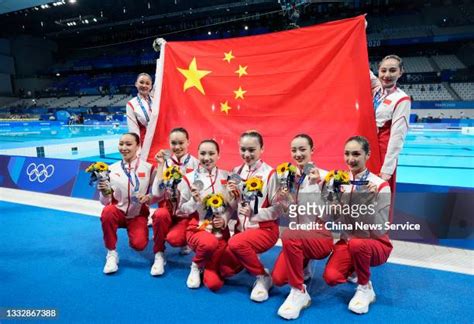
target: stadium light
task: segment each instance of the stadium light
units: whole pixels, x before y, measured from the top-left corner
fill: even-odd
[[[70,5],[71,4],[74,4],[78,1],[74,0],[69,0]]]

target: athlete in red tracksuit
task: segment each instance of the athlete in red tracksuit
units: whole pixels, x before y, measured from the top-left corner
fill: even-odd
[[[275,263],[272,274],[274,284],[281,286],[288,283],[291,287],[290,293],[279,309],[277,314],[286,319],[297,319],[302,309],[310,305],[311,299],[304,284],[304,268],[309,265],[311,259],[321,260],[329,256],[333,248],[333,240],[331,232],[325,229],[323,223],[319,218],[320,214],[312,213],[301,213],[294,209],[289,209],[289,228],[284,231],[282,237],[282,250]],[[314,151],[312,138],[304,133],[295,136],[291,143],[291,154],[298,167],[298,174],[295,180],[295,193],[291,194],[291,207],[301,206],[306,207],[312,204],[322,205],[320,185],[327,172],[321,169],[316,168],[311,161],[311,156]],[[303,173],[304,167],[309,164],[313,165],[312,171],[307,167],[307,174]],[[308,227],[317,223],[321,228]]]
[[[195,252],[187,282],[188,288],[198,288],[201,284],[201,272],[203,272],[203,283],[214,291],[214,281],[218,276],[217,272],[220,258],[226,246],[226,242],[230,235],[227,226],[229,218],[229,212],[222,206],[221,210],[215,209],[208,209],[204,200],[209,194],[225,194],[228,172],[220,169],[216,165],[219,155],[219,145],[213,140],[203,140],[198,148],[200,167],[185,176],[178,187],[181,194],[179,200],[177,213],[178,217],[191,217],[186,233],[187,242]]]
[[[259,259],[258,254],[265,252],[275,245],[279,235],[278,218],[282,212],[280,207],[271,203],[277,191],[277,184],[274,170],[260,159],[263,148],[263,138],[257,131],[249,131],[242,134],[239,141],[241,157],[246,162],[232,171],[238,174],[244,181],[254,177],[260,178],[263,182],[262,197],[248,203],[243,203],[241,195],[234,194],[232,204],[238,215],[238,225],[233,236],[229,241],[221,261],[220,274],[222,279],[233,276],[245,268],[251,274],[257,277],[255,284],[250,297],[254,301],[260,302],[268,299],[268,291],[272,285],[271,277]],[[234,193],[239,189],[233,180],[229,183],[227,190]],[[215,285],[217,289],[222,285],[222,281]]]
[[[388,55],[379,63],[378,78],[371,72],[371,86],[372,90],[378,135],[379,147],[382,165],[380,172],[380,177],[389,182],[392,194],[395,194],[396,172],[396,168],[398,161],[398,156],[401,152],[408,129],[411,105],[411,99],[406,93],[397,87],[396,83],[404,71],[402,59],[395,55]]]
[[[146,73],[140,73],[137,78],[135,85],[138,91],[137,96],[128,101],[126,107],[126,113],[128,130],[139,135],[142,145],[145,139],[147,129],[152,113],[152,99],[150,95],[152,88],[152,79],[150,75]]]
[[[323,276],[328,285],[335,285],[347,282],[347,277],[355,271],[358,278],[358,285],[357,290],[348,307],[351,311],[359,314],[368,313],[370,303],[375,302],[375,295],[370,278],[370,267],[380,265],[386,262],[392,250],[392,245],[389,239],[385,224],[389,222],[390,200],[390,188],[388,182],[369,172],[366,166],[366,162],[369,157],[369,145],[366,138],[360,136],[350,137],[345,146],[345,160],[350,170],[350,177],[354,182],[348,185],[343,185],[342,189],[344,192],[342,202],[351,206],[351,211],[353,206],[369,206],[364,214],[357,215],[353,212],[347,216],[335,215],[335,219],[345,224],[352,224],[353,228],[344,228],[341,233],[340,240],[334,245],[334,251],[327,264]],[[363,228],[356,228],[356,223],[363,224],[376,225],[381,227]],[[367,212],[371,205],[373,212]],[[367,200],[368,194],[372,195],[371,199]],[[368,182],[367,186],[362,184]]]
[[[180,254],[188,254],[190,251],[186,243],[186,231],[189,221],[189,217],[178,217],[176,214],[177,203],[173,199],[178,198],[180,194],[176,188],[175,197],[170,189],[166,189],[163,183],[163,172],[170,166],[178,166],[182,174],[184,175],[197,169],[199,161],[188,153],[189,141],[189,136],[187,131],[183,128],[176,128],[170,131],[170,146],[172,155],[164,160],[165,150],[160,150],[155,157],[158,163],[157,172],[157,176],[153,185],[153,195],[159,200],[159,208],[157,208],[152,217],[153,235],[155,259],[150,272],[151,276],[158,276],[164,273],[165,260],[164,253],[166,240],[171,246],[178,247],[182,247]]]
[[[147,220],[149,213],[148,203],[151,201],[151,196],[147,194],[154,177],[154,169],[152,165],[139,159],[137,155],[140,143],[138,135],[133,133],[126,133],[120,138],[119,145],[119,151],[123,158],[120,162],[116,162],[109,167],[110,173],[110,187],[112,190],[112,194],[105,194],[108,184],[104,181],[99,182],[98,187],[100,191],[100,201],[105,207],[102,212],[101,219],[103,234],[105,245],[108,250],[105,266],[103,272],[107,274],[117,272],[119,260],[116,250],[117,234],[117,228],[127,228],[130,244],[133,249],[140,251],[144,249],[148,242],[148,233]]]

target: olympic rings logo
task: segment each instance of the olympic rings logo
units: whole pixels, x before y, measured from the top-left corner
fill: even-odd
[[[40,164],[36,165],[35,163],[30,163],[26,169],[26,173],[29,177],[29,181],[32,182],[39,181],[37,182],[42,183],[44,182],[53,175],[54,171],[54,166],[50,164],[51,165],[45,166],[44,164]]]

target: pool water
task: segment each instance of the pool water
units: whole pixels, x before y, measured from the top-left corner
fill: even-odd
[[[35,142],[47,140],[55,140],[87,138],[121,134],[127,131],[127,126],[113,126],[109,125],[105,126],[90,126],[76,125],[70,126],[66,125],[62,126],[38,126],[15,127],[0,127],[0,148],[9,148],[14,147],[15,143],[22,143],[29,142],[33,145],[40,144]]]
[[[459,131],[445,131],[411,130],[407,136],[404,147],[399,157],[397,173],[397,182],[414,183],[434,185],[443,185],[465,187],[474,187],[474,136],[463,134]]]

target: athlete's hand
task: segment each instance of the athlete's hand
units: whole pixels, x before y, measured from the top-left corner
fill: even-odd
[[[165,151],[166,150],[162,149],[155,155],[155,159],[158,163],[159,164],[164,164],[165,160],[164,159],[164,153]]]
[[[239,206],[238,212],[240,216],[241,216],[249,218],[251,216],[252,212],[252,211],[249,204],[245,204],[244,206]]]
[[[219,229],[224,228],[225,224],[225,221],[223,217],[219,216],[214,216],[212,223],[213,227]]]
[[[311,185],[317,184],[321,181],[321,177],[318,169],[317,168],[313,168],[308,175],[308,178]]]
[[[277,192],[276,194],[277,198],[277,200],[290,200],[290,194],[288,188],[285,187],[285,188],[280,187]]]
[[[231,180],[230,179],[227,183],[226,188],[228,192],[230,197],[233,199],[237,199],[240,195],[238,187],[235,181]]]
[[[387,174],[383,173],[380,173],[380,176],[383,180],[388,181],[391,179],[392,175]]]
[[[368,192],[375,193],[376,193],[378,188],[376,184],[371,182],[369,182],[367,186]]]
[[[227,185],[227,190],[229,191],[238,190],[238,188],[236,182],[232,180],[228,180]]]
[[[107,180],[100,180],[97,185],[97,189],[101,191],[104,196],[105,196],[107,191],[110,189],[109,184]]]
[[[137,197],[140,203],[143,204],[147,204],[151,199],[151,197],[149,195],[139,194],[138,193]]]
[[[200,192],[193,184],[191,187],[191,193],[192,197],[196,202],[200,202],[201,200]]]

